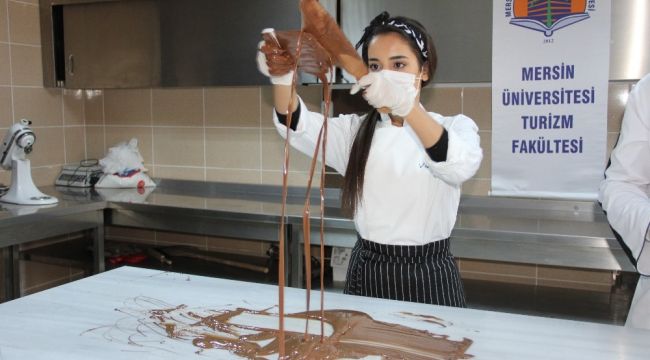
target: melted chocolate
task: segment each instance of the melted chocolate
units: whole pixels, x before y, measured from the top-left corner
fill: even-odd
[[[300,0],[300,6],[304,31],[313,35],[323,48],[336,60],[336,64],[342,67],[357,79],[358,79],[369,72],[356,50],[345,36],[338,26],[336,22],[320,4],[317,0]]]
[[[446,337],[404,327],[375,321],[365,314],[346,310],[324,311],[324,192],[328,117],[331,98],[327,74],[336,63],[358,79],[367,73],[367,69],[361,58],[342,32],[334,20],[316,0],[301,0],[300,4],[303,20],[302,31],[280,31],[276,33],[277,41],[283,50],[288,50],[289,56],[280,52],[284,64],[290,64],[295,72],[291,91],[295,91],[297,70],[313,74],[323,82],[323,95],[326,105],[323,112],[324,121],[317,140],[311,163],[303,212],[303,223],[304,257],[306,285],[306,313],[289,315],[293,317],[305,317],[305,330],[302,336],[293,332],[284,332],[284,226],[289,162],[291,111],[288,116],[284,154],[282,202],[281,213],[279,275],[279,330],[259,329],[261,338],[274,340],[263,347],[255,343],[244,345],[248,338],[228,339],[221,337],[204,337],[193,342],[202,348],[217,347],[230,350],[241,356],[253,357],[267,355],[277,352],[281,358],[337,358],[341,357],[358,358],[370,355],[380,355],[386,358],[432,359],[459,359],[466,358],[464,354],[472,341],[468,339],[458,342],[449,341]],[[310,312],[311,280],[311,252],[310,193],[319,152],[321,156],[320,209],[320,313]],[[308,333],[309,319],[320,319],[321,332],[317,342],[315,337]],[[332,336],[325,338],[324,329],[326,320],[336,329]],[[425,321],[444,326],[443,320],[432,317],[424,317]],[[266,42],[276,41],[265,37]],[[285,345],[289,347],[289,354],[285,350]]]
[[[415,360],[434,359],[468,359],[473,357],[465,352],[473,342],[465,338],[459,341],[451,340],[445,335],[440,335],[399,325],[376,321],[365,313],[348,310],[326,310],[322,319],[333,328],[330,336],[326,337],[289,331],[285,331],[285,339],[286,353],[280,358],[287,359],[330,359],[345,358],[358,359],[368,356],[380,356],[386,359],[411,359]],[[188,341],[202,350],[209,349],[222,349],[247,359],[257,359],[279,353],[281,332],[276,329],[237,324],[236,317],[243,314],[275,316],[267,311],[256,311],[240,308],[218,312],[213,315],[202,316],[189,311],[184,312],[185,307],[181,305],[175,308],[150,310],[149,315],[160,327],[165,329],[168,337]],[[320,312],[305,312],[293,314],[286,314],[286,318],[303,319],[320,319]],[[175,323],[180,315],[184,318],[194,320],[194,323]]]

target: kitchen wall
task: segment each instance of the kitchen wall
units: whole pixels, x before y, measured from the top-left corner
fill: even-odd
[[[14,122],[24,117],[33,121],[37,139],[31,158],[33,177],[38,186],[52,184],[63,164],[74,164],[85,158],[101,158],[111,145],[136,137],[147,168],[154,177],[215,181],[275,184],[281,183],[281,164],[283,143],[271,123],[271,87],[233,87],[174,89],[141,89],[93,91],[46,89],[42,87],[38,0],[0,0],[0,131],[4,132]],[[422,101],[427,108],[445,115],[463,113],[474,119],[479,126],[485,158],[477,175],[463,185],[463,194],[488,195],[491,172],[491,84],[442,84],[422,90]],[[460,259],[463,277],[575,287],[604,288],[612,285],[611,272],[582,272],[571,269],[549,269],[535,266],[481,262]],[[106,231],[108,237],[160,244],[184,242],[211,250],[263,255],[269,244],[135,230],[113,228]],[[34,291],[79,277],[79,270],[23,261],[21,265],[24,277],[23,291]],[[608,130],[608,149],[612,147],[616,140],[630,83],[611,83],[609,91]],[[304,186],[309,162],[306,157],[293,153],[290,184]],[[311,86],[298,90],[311,109],[320,109],[321,87]],[[462,225],[486,226],[486,220],[460,217]],[[0,170],[0,183],[10,184],[10,172]]]
[[[39,16],[38,11],[38,0],[18,1],[0,0],[0,129],[4,135],[6,129],[14,122],[26,117],[33,121],[37,139],[33,152],[30,156],[33,178],[37,184],[52,184],[58,173],[62,164],[77,162],[86,157],[85,129],[83,108],[85,100],[74,92],[57,89],[43,89],[42,80]],[[6,184],[10,183],[10,172],[0,170],[0,182]]]

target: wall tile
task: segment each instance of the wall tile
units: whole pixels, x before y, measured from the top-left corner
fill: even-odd
[[[532,277],[518,276],[513,276],[498,274],[492,274],[477,272],[461,271],[461,278],[464,279],[480,280],[487,281],[501,282],[517,284],[530,285],[536,285],[536,279]]]
[[[0,303],[4,302],[6,300],[5,297],[5,283],[4,276],[0,277]],[[5,249],[1,249],[3,250],[0,250],[0,269],[4,269],[4,255],[3,251],[5,251]],[[0,1],[0,6],[2,6],[2,4]],[[0,16],[2,16],[2,14],[0,11]]]
[[[99,90],[84,90],[84,116],[86,124],[95,124],[99,125],[104,123],[104,98],[103,91]]]
[[[263,128],[275,128],[272,121],[273,111],[274,106],[273,103],[273,86],[261,86],[261,97],[260,126]]]
[[[462,100],[462,109],[463,113],[474,120],[478,126],[480,130],[491,130],[492,128],[491,87],[480,87],[472,88],[468,87],[463,89]]]
[[[491,181],[490,179],[470,179],[462,184],[462,194],[471,195],[486,196],[489,194]]]
[[[63,111],[64,123],[66,126],[71,125],[84,125],[84,105],[83,90],[67,90],[63,89]]]
[[[260,127],[260,87],[221,87],[219,88],[207,88],[205,91],[206,126],[248,127]]]
[[[13,124],[12,119],[12,109],[11,92],[11,88],[7,87],[0,87],[0,128],[8,128]]]
[[[3,42],[8,42],[7,23],[8,18],[7,11],[7,7],[6,0],[0,0],[0,41]]]
[[[86,146],[86,154],[88,158],[100,159],[104,157],[106,153],[106,148],[104,139],[105,135],[105,131],[104,127],[100,126],[85,126]]]
[[[619,137],[619,133],[608,133],[607,136],[607,154],[605,160],[604,169],[606,165],[610,158],[612,150],[613,150],[617,142]]]
[[[607,107],[607,126],[608,132],[620,132],[622,119],[624,114],[625,107],[629,93],[629,83],[610,83],[608,90],[609,91]]]
[[[34,182],[37,187],[54,185],[54,183],[61,171],[61,166],[57,165],[54,166],[36,167],[32,166],[32,177]]]
[[[461,271],[488,273],[515,276],[536,277],[537,270],[535,265],[512,263],[508,263],[492,261],[483,261],[479,260],[463,259]]]
[[[104,92],[104,105],[105,123],[113,125],[152,125],[151,114],[151,90],[147,89],[123,89],[115,90],[111,89]]]
[[[39,47],[16,45],[11,45],[11,55],[12,73],[13,85],[30,86],[43,86],[42,60],[41,57],[41,48]]]
[[[300,172],[290,171],[288,175],[288,182],[289,186],[307,187],[309,176],[309,172]],[[278,170],[279,171],[262,171],[262,183],[269,185],[282,185],[283,178],[282,177],[282,172]],[[320,188],[320,174],[314,174],[314,178],[312,184],[312,188]]]
[[[145,162],[143,163],[152,163],[152,127],[130,127],[110,126],[106,126],[105,131],[106,136],[105,137],[106,143],[105,148],[103,153],[104,155],[108,153],[108,149],[122,142],[128,142],[132,138],[136,138],[138,141],[138,149]]]
[[[284,147],[285,141],[275,129],[262,129],[262,170],[281,170],[284,162]],[[292,148],[290,149],[290,171],[308,171],[310,166],[311,157],[303,154]]]
[[[259,169],[261,161],[260,146],[261,148],[260,130],[256,129],[209,128],[206,131],[206,164],[210,167],[252,169]]]
[[[203,89],[154,89],[152,94],[153,110],[153,125],[176,126],[203,126]]]
[[[166,165],[189,166],[205,166],[204,153],[204,134],[202,128],[162,128],[154,127],[154,160],[155,164]]]
[[[275,128],[272,120],[274,104],[273,103],[273,86],[263,86],[261,89],[262,99],[261,106],[261,128]],[[309,86],[298,86],[297,91],[300,96],[307,106],[310,111],[321,112],[322,86],[318,85],[311,85]]]
[[[64,127],[65,135],[65,159],[67,164],[78,164],[82,160],[86,158],[85,130],[83,126],[79,126],[75,127]]]
[[[64,164],[64,137],[63,127],[50,127],[48,128],[35,128],[34,131],[36,135],[36,141],[33,147],[33,150],[29,157],[31,161],[32,166],[43,166],[60,164]]]
[[[480,166],[474,178],[482,178],[487,179],[491,178],[491,168],[492,162],[491,145],[492,136],[491,131],[480,131],[480,141],[481,147],[483,151],[483,158]]]
[[[228,169],[214,169],[208,168],[206,175],[206,181],[217,182],[232,182],[236,183],[257,184],[261,183],[261,170],[250,170]]]
[[[321,112],[321,104],[323,97],[322,90],[323,92],[323,87],[320,85],[310,85],[308,86],[300,86],[296,89],[299,95],[305,103],[310,111]]]
[[[1,170],[0,171],[0,184],[4,185],[9,186],[11,182],[11,171]]]
[[[9,45],[5,44],[0,44],[0,85],[10,85],[11,81],[10,51]]]
[[[434,87],[432,88],[424,88],[421,92],[421,98],[420,100],[422,104],[428,111],[438,113],[447,116],[459,114],[462,110],[462,98],[461,96],[462,88]]]
[[[154,165],[152,175],[156,178],[176,179],[187,180],[196,180],[203,181],[205,177],[205,172],[204,168],[200,167],[174,167],[162,166]]]
[[[27,5],[22,3],[10,1],[9,4],[10,40],[13,43],[19,43],[36,45],[40,45],[41,41],[40,36],[40,29],[39,10],[37,6]]]
[[[63,125],[62,112],[62,91],[58,89],[24,88],[14,88],[14,120],[18,121],[23,118],[27,118],[33,122],[33,126],[37,127],[44,126],[59,126]]]

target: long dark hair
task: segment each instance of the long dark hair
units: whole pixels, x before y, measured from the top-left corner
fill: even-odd
[[[362,56],[364,63],[368,66],[368,45],[375,36],[391,32],[399,34],[406,40],[418,58],[419,67],[426,66],[428,71],[428,79],[421,82],[421,87],[426,86],[432,79],[437,66],[437,56],[433,40],[422,24],[415,20],[404,17],[390,17],[386,11],[374,18],[365,31],[356,48],[362,47]],[[380,115],[377,109],[372,109],[365,117],[360,126],[355,137],[351,150],[343,183],[342,200],[342,208],[346,214],[353,216],[362,197],[363,191],[365,169],[373,137]],[[425,40],[426,56],[420,49],[414,39],[399,28],[388,24],[393,20],[405,24],[419,32]]]

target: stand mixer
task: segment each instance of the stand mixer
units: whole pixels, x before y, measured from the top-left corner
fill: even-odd
[[[32,147],[35,141],[35,134],[29,126],[32,122],[26,119],[21,119],[20,122],[13,124],[6,134],[2,143],[0,164],[4,170],[12,170],[11,186],[7,193],[0,197],[0,202],[24,205],[45,205],[58,203],[58,199],[40,192],[34,184],[31,174],[30,160],[25,157],[32,151]]]

